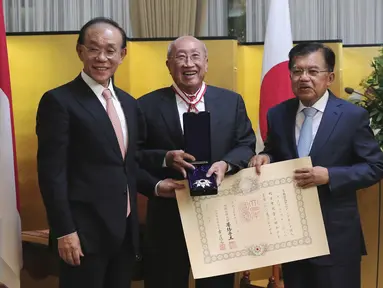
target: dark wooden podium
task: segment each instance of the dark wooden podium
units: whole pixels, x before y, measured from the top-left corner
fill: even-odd
[[[27,271],[30,276],[35,279],[43,279],[49,276],[58,276],[58,268],[59,260],[57,255],[51,251],[48,245],[49,243],[49,230],[36,230],[32,231],[23,231],[22,234],[23,256],[23,270]]]

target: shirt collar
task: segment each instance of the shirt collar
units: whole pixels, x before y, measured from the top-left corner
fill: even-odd
[[[178,103],[184,102],[184,100],[180,97],[179,97],[177,93],[175,93],[177,102]],[[196,96],[196,94],[197,94],[199,90],[196,93],[192,94],[187,94],[186,92],[182,92],[185,93],[186,96]],[[179,90],[179,88],[175,82],[173,82],[172,86],[173,84],[173,86],[178,88]],[[202,97],[202,99],[198,102],[203,103],[204,103],[204,97]],[[202,84],[200,88],[202,88],[203,85]],[[206,86],[206,83],[205,84]]]
[[[102,93],[106,88],[100,84],[98,83],[83,71],[81,71],[81,76],[85,83],[87,84],[97,97],[102,97]],[[108,86],[108,88],[111,92],[112,98],[118,99],[116,97],[116,95],[113,86],[112,79],[110,79]]]
[[[329,96],[329,93],[327,89],[326,91],[322,97],[316,102],[314,104],[312,107],[321,112],[324,113],[325,108],[327,104]],[[299,105],[298,109],[297,114],[301,112],[302,112],[303,109],[307,108],[306,105],[305,107],[301,101],[299,101]]]

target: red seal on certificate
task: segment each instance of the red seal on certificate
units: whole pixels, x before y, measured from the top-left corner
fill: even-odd
[[[253,200],[242,202],[239,205],[239,209],[241,218],[246,222],[250,222],[254,219],[257,219],[259,216],[260,210],[260,206],[259,201],[254,199],[255,200]]]

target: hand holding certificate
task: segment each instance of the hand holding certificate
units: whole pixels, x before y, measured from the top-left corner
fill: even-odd
[[[293,180],[294,170],[311,166],[311,160],[307,157],[262,166],[260,175],[252,168],[245,169],[234,175],[226,177],[219,188],[217,195],[191,197],[186,182],[185,189],[177,191],[176,195],[194,277],[195,279],[208,277],[267,266],[328,254],[329,252],[318,195],[316,187],[304,189],[299,188]]]

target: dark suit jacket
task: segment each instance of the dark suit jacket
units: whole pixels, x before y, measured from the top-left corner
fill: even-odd
[[[183,179],[182,175],[172,169],[162,167],[163,162],[166,152],[170,150],[174,150],[183,149],[183,135],[180,122],[174,90],[170,87],[166,87],[152,92],[139,98],[138,101],[143,115],[144,123],[140,140],[140,153],[138,154],[139,162],[151,175],[152,183],[156,183],[160,180],[167,178],[179,179]],[[242,97],[238,94],[228,90],[212,86],[208,86],[204,98],[205,106],[205,110],[210,112],[211,122],[211,153],[212,162],[223,160],[232,165],[232,172],[235,172],[242,168],[247,167],[248,162],[254,154],[255,148],[255,136],[249,119],[247,115],[244,103]],[[139,191],[149,197],[153,196],[153,189],[147,191],[141,190]]]
[[[330,92],[329,99],[311,149],[310,154],[313,166],[322,166],[328,168],[330,181],[328,185],[318,186],[318,192],[331,255],[312,259],[319,264],[330,265],[359,259],[364,251],[364,243],[357,203],[356,190],[373,185],[383,177],[383,154],[380,149],[369,126],[369,116],[366,110],[336,97]],[[268,135],[263,152],[271,156],[272,162],[276,162],[291,159],[298,158],[295,135],[296,114],[300,102],[295,98],[286,101],[270,109],[268,113]]]
[[[126,157],[123,161],[116,136],[110,120],[104,108],[88,85],[79,76],[71,82],[45,93],[42,98],[38,107],[36,131],[38,138],[38,176],[40,189],[46,209],[51,233],[52,239],[77,231],[79,235],[84,252],[97,252],[105,248],[118,249],[124,238],[126,230],[127,192],[128,186],[131,205],[131,224],[134,244],[138,245],[138,226],[136,202],[136,187],[137,167],[134,157],[136,150],[138,106],[136,100],[122,90],[115,88],[116,94],[120,101],[127,120],[129,141]],[[146,182],[140,181],[144,186]]]

